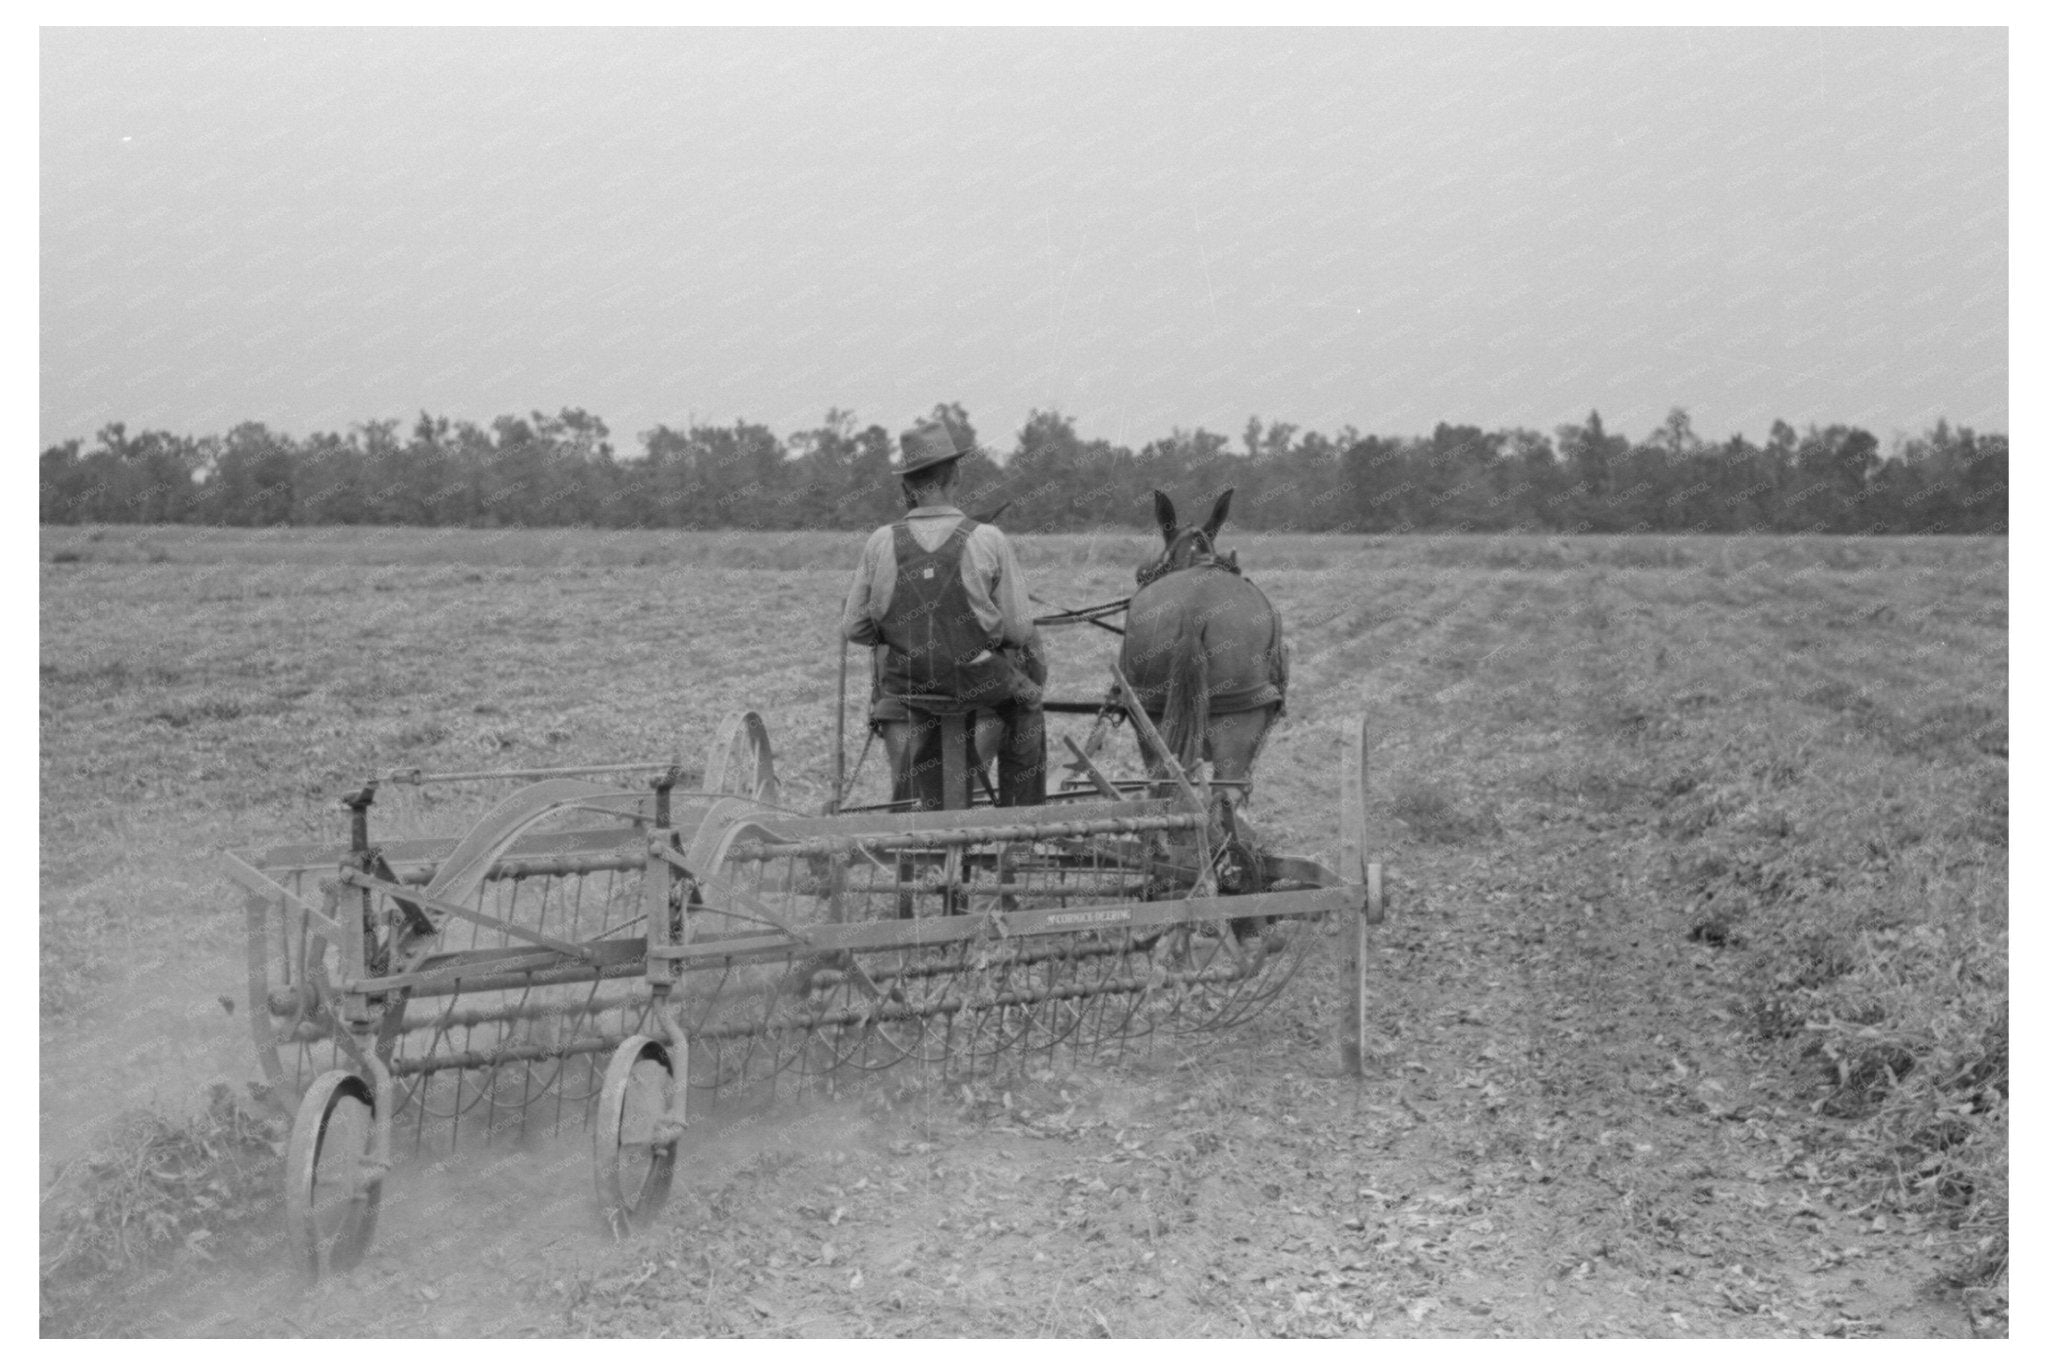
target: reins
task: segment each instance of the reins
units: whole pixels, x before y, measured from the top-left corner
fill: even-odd
[[[1040,626],[1059,626],[1084,623],[1094,625],[1120,636],[1126,634],[1123,628],[1109,624],[1105,618],[1119,614],[1128,607],[1131,598],[1127,596],[1113,601],[1084,608],[1060,608],[1053,614],[1033,618],[1033,624]],[[1031,600],[1040,604],[1058,608],[1058,604],[1049,601],[1035,594],[1029,594]]]

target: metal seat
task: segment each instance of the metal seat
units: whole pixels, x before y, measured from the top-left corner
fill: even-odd
[[[978,781],[994,800],[986,768],[972,739],[983,712],[935,712],[912,706],[905,706],[913,739],[904,749],[899,769],[893,776],[893,801],[919,800],[919,809],[964,810],[973,804],[974,783]],[[938,805],[931,805],[928,798],[933,789],[929,782],[921,782],[917,766],[932,725],[938,727],[939,757]]]

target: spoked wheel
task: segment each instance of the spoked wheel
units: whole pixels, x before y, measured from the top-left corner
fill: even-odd
[[[627,1038],[613,1054],[604,1079],[593,1137],[596,1184],[600,1207],[609,1226],[618,1236],[651,1220],[666,1202],[673,1176],[678,1134],[664,1131],[677,1078],[666,1045],[643,1034]]]
[[[757,712],[748,711],[726,716],[713,740],[704,770],[704,791],[741,796],[767,804],[774,804],[780,786],[774,773],[772,750],[765,721]]]
[[[375,1168],[371,1154],[376,1115],[371,1087],[357,1075],[340,1070],[323,1073],[303,1095],[291,1129],[285,1162],[287,1231],[292,1253],[311,1276],[351,1269],[359,1262],[374,1233],[380,1198],[382,1172]]]

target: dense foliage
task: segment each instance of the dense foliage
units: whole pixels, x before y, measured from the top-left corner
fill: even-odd
[[[1005,526],[1048,532],[1148,522],[1152,487],[1194,494],[1235,486],[1234,520],[1245,529],[1315,531],[2004,532],[2007,520],[2008,438],[1940,424],[1885,453],[1871,432],[1842,424],[1798,432],[1780,420],[1760,447],[1737,435],[1720,444],[1699,440],[1684,409],[1639,443],[1605,429],[1597,412],[1554,433],[1439,424],[1429,437],[1326,436],[1252,418],[1238,450],[1218,433],[1177,431],[1138,450],[1077,436],[1071,417],[1034,410],[1009,451],[970,456],[967,499],[979,511],[1006,503]],[[40,462],[40,512],[43,523],[176,522],[245,526],[308,524],[794,529],[867,527],[895,516],[899,503],[889,470],[896,437],[834,409],[819,427],[783,439],[758,424],[659,426],[642,435],[638,456],[619,457],[602,420],[574,408],[553,416],[499,417],[487,427],[422,414],[407,438],[391,420],[299,440],[252,422],[203,438],[107,426],[88,451],[76,439],[44,450]],[[972,437],[969,415],[956,403],[935,408]]]

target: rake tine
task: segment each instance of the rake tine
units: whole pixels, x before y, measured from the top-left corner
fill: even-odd
[[[1063,1013],[1062,982],[1059,959],[1055,957],[1045,963],[1044,974],[1046,997],[1042,1019],[1042,1032],[1047,1036],[1043,1046],[1049,1063],[1060,1039],[1060,1023]]]
[[[1021,1022],[1016,1049],[1021,1059],[1028,1059],[1031,1048],[1031,1037],[1032,1027],[1038,1012],[1034,1003],[1024,1003],[1016,1007],[1021,1018]],[[1028,970],[1024,977],[1028,983],[1031,975]]]
[[[461,1119],[466,1107],[462,1104],[462,1092],[464,1077],[468,1074],[466,1070],[458,1068],[454,1070],[456,1097],[450,1126],[451,1140],[451,1148],[458,1146],[460,1141]],[[463,1051],[472,1051],[474,1026],[466,1026]]]

